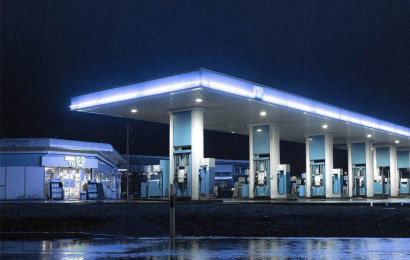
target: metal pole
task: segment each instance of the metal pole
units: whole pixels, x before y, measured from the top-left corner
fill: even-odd
[[[129,124],[127,124],[127,167],[126,184],[126,198],[127,204],[129,201]]]
[[[170,186],[170,237],[173,238],[175,237],[175,188],[173,183],[171,183]]]

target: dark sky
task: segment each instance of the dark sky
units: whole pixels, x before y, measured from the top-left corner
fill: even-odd
[[[125,125],[131,121],[132,153],[168,155],[168,126],[69,111],[70,97],[103,89],[196,68],[203,67],[291,92],[358,112],[410,128],[409,98],[410,93],[410,1],[175,1],[33,1],[1,0],[1,137],[51,137],[112,143],[122,153],[125,149]],[[248,159],[247,137],[206,131],[206,155],[219,158]],[[237,143],[233,152],[226,144]],[[298,146],[300,153],[304,155],[304,148]]]

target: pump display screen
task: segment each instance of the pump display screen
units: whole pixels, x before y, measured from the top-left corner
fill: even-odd
[[[179,167],[178,170],[178,176],[177,174],[178,179],[178,183],[183,183],[185,178],[185,167]]]
[[[258,174],[258,185],[264,185],[266,173],[265,171],[259,171]]]

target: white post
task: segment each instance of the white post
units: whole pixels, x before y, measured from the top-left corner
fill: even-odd
[[[371,142],[367,142],[365,143],[366,155],[366,196],[369,197],[373,197],[374,195],[374,175],[373,156],[373,149],[372,144]]]
[[[376,147],[372,146],[372,153],[373,169],[373,175],[372,184],[371,184],[373,188],[374,191],[374,189],[375,176],[380,176],[379,170],[377,166],[377,151]]]
[[[325,167],[326,181],[325,179],[326,185],[326,196],[327,198],[334,197],[338,197],[341,195],[337,195],[333,194],[332,176],[333,164],[333,136],[329,134],[325,134]]]
[[[306,164],[305,183],[305,196],[306,198],[310,198],[311,196],[311,181],[310,164],[310,160],[309,141],[310,137],[308,136],[306,136]]]
[[[171,238],[175,237],[175,188],[174,183],[171,183],[169,188],[170,204],[170,236]]]
[[[352,163],[352,144],[350,141],[348,144],[348,180],[347,184],[348,190],[348,195],[349,197],[353,197],[353,180]]]
[[[270,198],[277,198],[279,197],[278,193],[277,172],[277,167],[280,163],[280,147],[279,128],[277,127],[272,123],[269,124],[270,132],[270,185]]]
[[[399,195],[399,179],[397,165],[397,151],[395,146],[390,146],[389,150],[390,160],[390,189],[391,187],[390,195],[393,197],[395,197]]]
[[[174,157],[173,152],[174,154],[173,139],[173,115],[171,112],[170,117],[170,127],[169,134],[170,132],[169,139],[169,183],[172,184],[173,184],[174,180],[174,174],[175,170],[174,161]],[[169,194],[168,197],[170,196]],[[170,195],[170,192],[169,193]]]
[[[192,162],[191,168],[192,170],[191,176],[192,196],[192,200],[199,200],[199,193],[198,186],[200,165],[200,161],[204,156],[204,139],[203,116],[203,110],[192,110],[191,113],[191,140]]]
[[[250,199],[254,198],[254,184],[255,176],[254,167],[253,148],[253,126],[249,126],[249,177],[249,186],[248,184],[249,190],[249,197]]]

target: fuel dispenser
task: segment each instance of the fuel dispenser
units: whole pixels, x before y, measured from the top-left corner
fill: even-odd
[[[191,150],[180,148],[174,151],[174,163],[175,167],[174,172],[174,182],[176,190],[176,196],[182,196],[191,197],[192,192],[191,187],[192,178],[191,167],[192,163],[191,162]]]
[[[215,184],[215,159],[213,158],[205,158],[200,161],[200,167],[199,180],[198,178],[199,184],[199,189],[200,197],[204,197],[209,198],[213,197],[213,191]]]
[[[270,168],[269,164],[270,160],[269,156],[257,155],[255,155],[254,160],[255,181],[254,194],[257,197],[265,197],[270,196]]]
[[[353,184],[353,197],[362,197],[366,196],[366,166],[364,165],[353,165],[352,169],[353,181],[352,186]]]
[[[305,190],[306,186],[305,184],[306,178],[305,180],[306,173],[301,173],[300,182],[298,189],[298,196],[301,197],[305,197]]]
[[[314,197],[325,197],[326,193],[325,186],[325,162],[323,161],[311,161],[310,165],[311,179],[311,196]]]
[[[374,185],[373,184],[372,180],[369,180],[369,175],[373,175],[372,170],[374,162],[373,163],[374,157],[376,152],[379,148],[374,147],[370,140],[366,141],[358,142],[353,142],[348,145],[349,154],[350,158],[350,169],[348,177],[349,181],[346,186],[348,189],[348,196],[353,197],[363,197],[372,196],[372,189],[370,185]],[[383,148],[382,152],[378,151],[378,164],[389,166],[389,151]]]
[[[410,176],[410,151],[408,150],[399,150],[401,151],[397,151],[397,166],[399,173],[399,186],[400,194],[402,195],[406,195],[410,194],[409,192]]]
[[[332,191],[333,189],[332,184],[333,154],[333,136],[329,133],[324,135],[306,136],[306,166],[307,172],[306,181],[306,197],[317,198],[326,198],[339,197],[339,193],[335,195]]]
[[[163,168],[161,164],[159,165],[150,165],[144,166],[144,171],[143,175],[145,176],[146,180],[145,182],[141,182],[141,197],[148,197],[146,198],[155,197],[161,197],[165,196],[166,191],[164,189],[164,182],[168,175],[165,176],[163,172]]]
[[[349,197],[348,184],[348,175],[344,175],[343,178],[343,184],[342,188],[343,190],[343,194],[341,194],[345,197]]]
[[[410,181],[409,175],[409,171],[406,169],[399,169],[400,183],[400,194],[408,195],[409,193],[409,179]]]
[[[335,195],[342,195],[343,185],[343,169],[332,169],[332,193]]]
[[[241,183],[242,189],[241,197],[244,198],[248,198],[249,196],[249,169],[245,169],[247,170],[244,170],[244,174],[247,176],[239,179],[238,177],[238,182]]]
[[[280,198],[285,198],[290,197],[291,190],[290,175],[290,165],[288,164],[282,164],[277,166],[277,176],[278,194]]]
[[[389,189],[390,187],[390,167],[378,167],[377,170],[374,175],[374,195],[389,195],[390,193]]]
[[[380,195],[385,196],[390,195],[390,177],[391,169],[392,165],[390,165],[390,147],[375,147],[376,157],[376,167],[374,173],[374,196]]]

